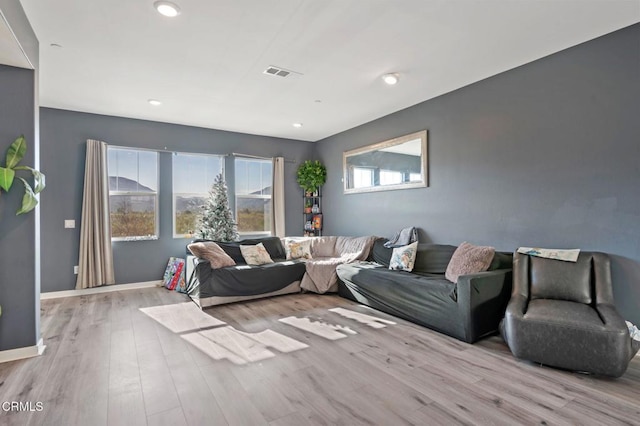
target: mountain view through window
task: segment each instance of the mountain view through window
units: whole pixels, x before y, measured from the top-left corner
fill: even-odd
[[[108,147],[108,158],[109,196],[112,238],[122,240],[157,239],[157,222],[158,152]]]

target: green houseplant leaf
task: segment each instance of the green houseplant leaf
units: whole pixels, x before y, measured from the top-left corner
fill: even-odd
[[[15,168],[25,155],[27,147],[26,145],[26,141],[23,135],[21,135],[11,144],[8,150],[6,157],[6,168],[12,169]]]
[[[19,177],[18,179],[24,184],[25,192],[23,197],[22,204],[21,208],[17,211],[16,215],[24,214],[34,209],[38,203],[36,196],[33,190],[29,184],[25,179]]]
[[[34,180],[34,185],[33,190],[35,194],[41,193],[45,186],[45,175],[39,171],[30,167],[26,166],[19,166],[14,168],[17,170],[27,170],[31,172],[33,176]]]
[[[27,147],[25,138],[21,134],[9,147],[6,154],[5,167],[0,167],[0,189],[8,192],[11,188],[15,180],[17,171],[29,171],[33,177],[33,186],[23,178],[17,177],[23,183],[24,189],[24,193],[21,206],[16,215],[24,214],[32,210],[37,206],[38,202],[36,194],[40,193],[45,187],[45,175],[39,171],[28,166],[18,166],[19,162],[23,159],[26,153]]]
[[[326,167],[319,161],[306,160],[297,170],[297,183],[307,192],[313,192],[324,184],[326,180]]]
[[[0,167],[0,188],[4,189],[5,191],[9,191],[13,183],[14,178],[15,176],[15,172],[13,169],[9,168]]]

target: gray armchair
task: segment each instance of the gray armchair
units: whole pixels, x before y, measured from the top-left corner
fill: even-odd
[[[625,322],[615,309],[613,299],[609,257],[605,253],[581,252],[576,263],[541,258],[515,253],[514,258],[512,297],[507,307],[505,317],[501,325],[501,332],[511,351],[516,357],[547,365],[571,370],[617,377],[622,375],[638,349],[634,348]]]

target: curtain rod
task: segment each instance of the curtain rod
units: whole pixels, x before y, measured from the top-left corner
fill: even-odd
[[[148,148],[129,146],[122,146],[111,144],[106,144],[110,147],[121,149],[144,151],[163,153],[176,154],[189,154],[198,155],[221,156],[226,156],[229,154],[205,153],[201,152],[183,151],[175,151],[170,149],[166,147],[163,149],[158,149]]]
[[[233,153],[229,154],[233,156],[260,159],[268,160],[272,160],[274,158],[272,157],[266,157],[251,155],[238,153]],[[296,163],[296,160],[290,159],[285,158],[284,162],[291,163]]]
[[[122,149],[140,150],[145,151],[176,154],[180,153],[187,154],[203,155],[220,156],[236,156],[250,158],[269,160],[273,160],[273,157],[265,157],[246,154],[237,153],[225,154],[205,153],[199,152],[175,151],[170,150],[166,147],[163,149],[157,149],[137,147],[115,145],[111,144],[106,144],[110,147]],[[284,158],[286,163],[296,163],[296,160]]]
[[[158,149],[146,148],[130,146],[122,146],[106,143],[110,147],[121,149],[139,150],[143,151],[158,152],[166,152],[171,153],[175,151],[168,150],[165,146],[165,149]]]

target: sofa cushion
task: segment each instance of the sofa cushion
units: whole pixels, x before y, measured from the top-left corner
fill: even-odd
[[[456,248],[456,246],[436,244],[422,243],[418,245],[413,272],[425,275],[444,274],[451,258]],[[386,267],[389,267],[393,249],[384,247],[385,239],[377,239],[373,246],[370,257],[371,260]]]
[[[464,241],[454,252],[448,265],[445,274],[446,279],[455,283],[460,275],[464,275],[486,271],[491,264],[495,253],[495,248],[487,246],[476,246]]]
[[[511,269],[513,262],[513,257],[512,253],[495,252],[494,256],[488,269],[488,271],[492,271],[502,269]]]
[[[324,237],[317,237],[311,239],[311,254],[313,258],[320,257],[334,257],[336,254],[335,248],[336,242],[337,237],[331,236]]]
[[[604,324],[597,311],[590,306],[585,304],[562,300],[538,299],[536,300],[531,300],[528,304],[524,319],[528,321],[544,323],[547,324],[552,323],[556,325],[571,328],[580,328],[591,329],[601,331],[605,330]]]
[[[272,259],[286,259],[286,252],[284,247],[279,237],[265,237],[261,238],[240,240],[237,244],[248,245],[256,245],[262,243]]]
[[[375,240],[373,247],[371,251],[370,258],[373,262],[377,263],[386,267],[389,267],[392,253],[393,250],[384,246],[384,243],[389,240],[382,238],[380,238]]]
[[[245,261],[249,265],[262,265],[270,263],[274,263],[266,249],[262,243],[259,243],[255,245],[240,245],[240,249]]]
[[[203,241],[190,244],[188,246],[189,251],[195,256],[206,260],[209,262],[212,269],[216,269],[228,266],[233,266],[237,264],[219,245],[214,242],[208,241]]]
[[[360,260],[365,261],[368,257],[372,246],[376,238],[371,236],[351,237],[338,236],[340,237],[336,237],[335,248],[335,252],[334,256],[343,258],[349,261]]]
[[[312,259],[311,250],[311,241],[307,239],[305,240],[295,240],[287,239],[285,242],[286,258],[287,260],[304,258],[302,259]]]
[[[262,243],[272,259],[286,259],[286,252],[280,238],[276,237],[264,237],[266,238],[248,239],[239,241],[227,242],[214,242],[217,244],[238,264],[245,264],[245,261],[239,246],[241,245],[257,245],[258,243]],[[211,241],[209,240],[197,239],[191,243],[207,241]]]
[[[451,258],[456,249],[456,246],[436,244],[419,244],[413,272],[427,274],[444,274]]]
[[[590,253],[581,252],[576,263],[530,256],[530,283],[531,299],[556,299],[588,304],[592,303],[591,279],[592,275],[592,257]]]
[[[396,270],[401,270],[409,272],[413,270],[415,262],[418,243],[414,241],[414,243],[405,246],[397,247],[393,248],[393,250],[390,262],[389,269]]]

